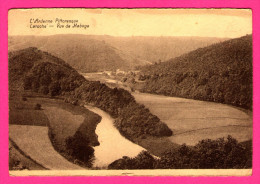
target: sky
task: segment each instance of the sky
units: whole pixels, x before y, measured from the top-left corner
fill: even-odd
[[[66,34],[104,35],[119,36],[189,36],[212,37],[224,37],[233,38],[242,36],[252,33],[252,13],[250,9],[79,9],[61,9],[63,8],[55,9],[15,9],[9,10],[8,17],[8,35],[43,35]],[[70,27],[67,24],[61,21],[59,27],[56,19],[71,20],[77,20],[78,27],[73,27],[75,23],[69,23]],[[37,20],[53,21],[47,23],[37,22]],[[43,26],[39,28],[36,26]]]

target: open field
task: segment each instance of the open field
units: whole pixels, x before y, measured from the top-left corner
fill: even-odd
[[[42,126],[47,126],[49,122],[47,117],[44,113],[43,110],[36,110],[34,109],[37,103],[39,103],[38,101],[31,99],[25,98],[25,100],[22,100],[22,97],[19,95],[15,96],[13,96],[9,98],[9,124],[23,125]]]
[[[97,140],[95,135],[93,133],[99,120],[99,116],[90,111],[83,107],[77,106],[67,103],[60,99],[44,97],[45,96],[37,96],[37,94],[33,94],[33,96],[31,96],[25,92],[25,94],[19,94],[17,91],[10,99],[10,107],[9,114],[10,112],[9,120],[10,124],[24,125],[43,126],[49,126],[52,132],[56,134],[56,139],[59,145],[64,145],[65,139],[70,136],[74,135],[77,130],[79,130],[90,137],[93,145],[97,144]],[[41,110],[35,110],[34,108],[36,104],[41,104]],[[25,101],[22,100],[22,96],[27,96]]]
[[[19,149],[17,145],[13,142],[9,140],[9,170],[22,170],[26,169],[31,170],[43,170],[47,168],[45,168],[36,162],[32,160],[29,156],[25,155],[23,151]]]
[[[175,143],[182,144],[187,143],[185,144],[194,145],[203,139],[216,139],[222,137],[227,137],[227,135],[230,135],[237,140],[241,142],[247,141],[251,139],[252,139],[252,127],[236,126],[225,126],[221,127],[217,127],[209,128],[198,130],[196,130],[176,135],[171,137],[170,140]]]
[[[100,117],[83,107],[77,106],[63,102],[63,100],[36,95],[30,96],[30,94],[22,94],[13,91],[9,99],[10,112],[9,110],[10,133],[9,135],[17,146],[30,157],[32,158],[38,154],[44,154],[38,148],[42,147],[43,148],[47,145],[52,148],[49,148],[50,153],[58,155],[70,163],[68,160],[74,161],[70,156],[66,154],[66,139],[69,137],[74,135],[76,131],[80,131],[85,136],[89,139],[92,145],[97,145],[98,141],[95,132],[96,126],[100,119]],[[48,153],[45,160],[40,157],[40,163],[48,168],[55,169],[47,160]],[[31,132],[26,132],[24,127],[31,127],[35,130],[34,135],[29,135]],[[32,149],[27,148],[22,144],[29,145],[31,140],[35,144]],[[35,109],[35,104],[40,104],[42,109],[38,110]],[[53,137],[51,143],[49,135]],[[65,166],[64,169],[70,169],[69,167]],[[29,139],[30,136],[36,136],[33,138]],[[44,131],[46,135],[41,135]],[[26,99],[22,97],[26,95]],[[50,161],[53,157],[49,157]],[[39,138],[43,141],[38,141]],[[38,162],[39,159],[34,159]],[[19,132],[23,130],[25,132]]]
[[[9,135],[10,137],[25,154],[30,156],[35,161],[43,166],[48,169],[58,170],[73,169],[84,169],[68,161],[58,153],[55,151],[49,139],[48,134],[48,127],[37,126],[19,125],[10,125]]]
[[[207,102],[200,101],[188,99],[171,97],[167,97],[159,95],[155,95],[142,93],[132,93],[137,101],[138,102],[143,104],[150,109],[151,112],[156,115],[172,129],[174,133],[169,139],[173,142],[179,144],[185,143],[189,145],[195,145],[199,140],[206,139],[214,139],[230,135],[238,140],[242,142],[252,139],[252,117],[251,112],[247,113],[237,108],[222,104]]]
[[[80,115],[74,115],[68,111],[65,110],[57,107],[45,107],[45,109],[44,111],[50,122],[51,122],[49,126],[50,129],[52,134],[55,135],[55,140],[59,140],[58,143],[63,145],[61,146],[64,147],[65,150],[65,139],[70,136],[73,136],[83,122],[84,120],[84,116]]]

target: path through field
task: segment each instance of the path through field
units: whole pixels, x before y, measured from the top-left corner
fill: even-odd
[[[26,155],[29,156],[38,163],[45,167],[45,168],[53,170],[76,170],[85,169],[81,167],[70,162],[63,157],[57,152],[54,149],[50,140],[48,136],[48,127],[39,126],[17,125],[10,125],[9,128],[9,136]]]
[[[199,141],[203,139],[214,139],[230,135],[235,138],[239,141],[244,141],[252,139],[252,115],[248,114],[237,108],[230,106],[222,104],[188,99],[172,97],[168,97],[159,95],[155,95],[143,93],[132,93],[137,101],[138,102],[143,104],[150,109],[151,112],[156,115],[172,129],[174,133],[174,135],[170,137],[170,140],[175,143],[180,144],[186,143],[188,145],[194,145]]]

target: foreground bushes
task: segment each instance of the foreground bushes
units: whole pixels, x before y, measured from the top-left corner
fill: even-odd
[[[138,154],[135,158],[132,158],[125,156],[121,159],[115,161],[108,166],[108,169],[153,169],[155,168],[156,160],[146,151],[142,151],[142,152]]]
[[[215,140],[211,140],[209,139],[200,141],[197,145],[193,146],[182,145],[178,148],[167,152],[159,159],[154,158],[147,152],[142,152],[134,158],[124,157],[114,162],[109,165],[109,169],[231,169],[231,168],[235,169],[252,168],[252,147],[251,142],[242,143],[238,143],[235,139],[228,135],[227,139],[222,138]]]

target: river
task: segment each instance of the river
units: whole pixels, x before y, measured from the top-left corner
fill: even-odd
[[[91,106],[85,105],[86,108],[102,117],[101,122],[97,125],[96,129],[96,133],[98,136],[98,140],[100,144],[99,146],[94,147],[95,160],[92,167],[106,168],[109,164],[118,159],[122,158],[123,156],[134,157],[139,154],[142,150],[146,150],[145,149],[138,145],[130,141],[125,138],[119,133],[118,129],[115,128],[113,124],[114,120],[111,116],[102,110],[98,108]]]

